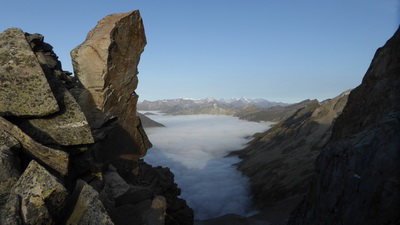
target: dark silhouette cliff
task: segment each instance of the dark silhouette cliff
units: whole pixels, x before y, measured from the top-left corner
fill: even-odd
[[[343,111],[334,124],[330,141],[316,160],[316,167],[311,187],[303,201],[292,214],[289,224],[294,225],[329,225],[339,224],[348,225],[371,225],[382,224],[389,225],[400,224],[400,113],[400,31],[399,29],[389,41],[382,47],[378,49],[365,75],[361,85],[354,89],[349,96],[348,102]]]

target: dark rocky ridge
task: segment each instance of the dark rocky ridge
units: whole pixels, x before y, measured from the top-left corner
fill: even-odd
[[[310,180],[313,174],[314,162],[323,147],[329,140],[333,122],[345,106],[349,92],[346,92],[333,99],[322,102],[321,103],[316,100],[310,101],[306,105],[287,115],[285,119],[275,125],[266,132],[256,134],[253,139],[246,148],[236,153],[242,160],[238,165],[238,169],[250,178],[250,181],[254,204],[266,215],[275,214],[274,218],[266,217],[270,222],[272,221],[276,224],[285,224],[289,214],[302,199],[309,187]]]
[[[247,218],[232,215],[197,223],[199,224],[271,224],[275,225],[292,224],[298,225],[377,224],[400,224],[400,138],[400,28],[395,34],[382,48],[378,49],[361,85],[350,92],[321,103],[314,101],[290,114],[265,133],[255,135],[255,139],[251,141],[248,147],[238,153],[244,160],[237,165],[250,179],[255,202],[261,210],[260,214]],[[251,113],[246,115],[251,117]]]
[[[115,49],[101,48],[106,46],[92,42],[105,55],[111,54],[114,61],[99,62],[95,65],[85,64],[91,57],[79,56],[81,61],[74,64],[90,70],[90,66],[118,65],[119,71],[110,72],[105,82],[106,103],[102,103],[103,95],[97,96],[100,105],[93,105],[89,89],[80,81],[69,76],[69,72],[63,71],[55,53],[40,34],[27,34],[16,28],[9,29],[1,34],[0,93],[1,99],[0,116],[0,224],[124,224],[128,223],[141,224],[193,224],[193,212],[179,196],[181,191],[174,182],[173,174],[167,169],[159,167],[155,168],[142,162],[139,158],[144,156],[150,144],[141,126],[140,119],[136,117],[136,106],[137,96],[132,95],[137,85],[137,66],[145,41],[141,18],[138,10],[128,13],[111,15],[99,23],[104,27],[112,26],[109,38],[116,41],[112,43],[114,48],[127,50],[122,61],[112,54],[119,54]],[[109,99],[123,100],[129,103],[130,110],[115,110],[112,104],[118,103]],[[120,119],[125,123],[131,121],[133,126],[125,131]],[[127,35],[131,38],[119,39],[120,35],[133,33],[141,35]],[[31,91],[36,89],[45,91],[43,95]],[[126,133],[123,139],[114,139],[122,133]],[[110,157],[105,159],[101,151],[106,151]],[[88,75],[93,79],[103,74],[92,74]],[[17,95],[21,93],[20,97],[11,98],[12,91]],[[118,87],[118,92],[110,90],[111,86]],[[123,202],[120,196],[129,196]],[[22,80],[35,82],[22,84]],[[95,30],[90,35],[100,35]],[[31,60],[21,60],[25,55]],[[119,73],[118,79],[112,76]],[[85,80],[85,74],[79,78]],[[117,85],[126,85],[125,89]],[[137,49],[130,52],[130,48]]]
[[[334,124],[330,141],[316,161],[316,167],[312,185],[305,199],[292,214],[289,224],[342,224],[347,225],[400,224],[400,141],[399,137],[400,131],[400,28],[394,35],[382,48],[378,49],[365,75],[361,85],[354,89],[349,96],[348,102],[343,111]]]

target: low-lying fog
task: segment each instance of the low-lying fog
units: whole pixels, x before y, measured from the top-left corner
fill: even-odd
[[[155,115],[150,118],[167,126],[160,128],[147,128],[146,132],[154,146],[146,155],[145,161],[154,166],[169,167],[175,175],[175,181],[182,190],[181,197],[187,200],[188,205],[194,210],[195,219],[205,219],[217,217],[225,214],[232,213],[243,215],[252,214],[252,207],[247,176],[246,178],[231,165],[240,161],[237,157],[225,157],[230,151],[241,149],[249,141],[249,137],[255,133],[265,131],[270,127],[271,123],[259,123],[244,121],[234,117],[228,116],[202,115],[168,116]]]

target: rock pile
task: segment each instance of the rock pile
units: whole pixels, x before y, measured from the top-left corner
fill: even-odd
[[[70,73],[62,70],[61,65],[51,47],[40,34],[28,34],[17,28],[11,28],[0,34],[0,224],[193,224],[193,212],[179,196],[181,192],[174,182],[173,175],[168,169],[151,167],[140,160],[151,145],[142,128],[140,120],[136,115],[137,66],[146,41],[141,17],[138,11],[111,15],[100,21],[96,28],[90,32],[86,41],[71,52],[77,77],[72,77]]]

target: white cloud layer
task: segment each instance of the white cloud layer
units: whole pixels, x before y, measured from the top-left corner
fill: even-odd
[[[154,120],[165,125],[165,128],[147,128],[146,132],[154,146],[146,155],[145,160],[154,166],[169,167],[175,175],[175,181],[182,190],[182,198],[186,199],[188,204],[194,210],[196,219],[205,219],[217,217],[229,213],[244,215],[251,213],[251,199],[247,177],[243,176],[232,164],[239,162],[238,157],[223,157],[231,151],[240,149],[249,141],[248,137],[255,133],[267,130],[272,123],[257,123],[244,121],[234,117],[226,116],[202,115],[192,115],[188,116],[149,116]]]

